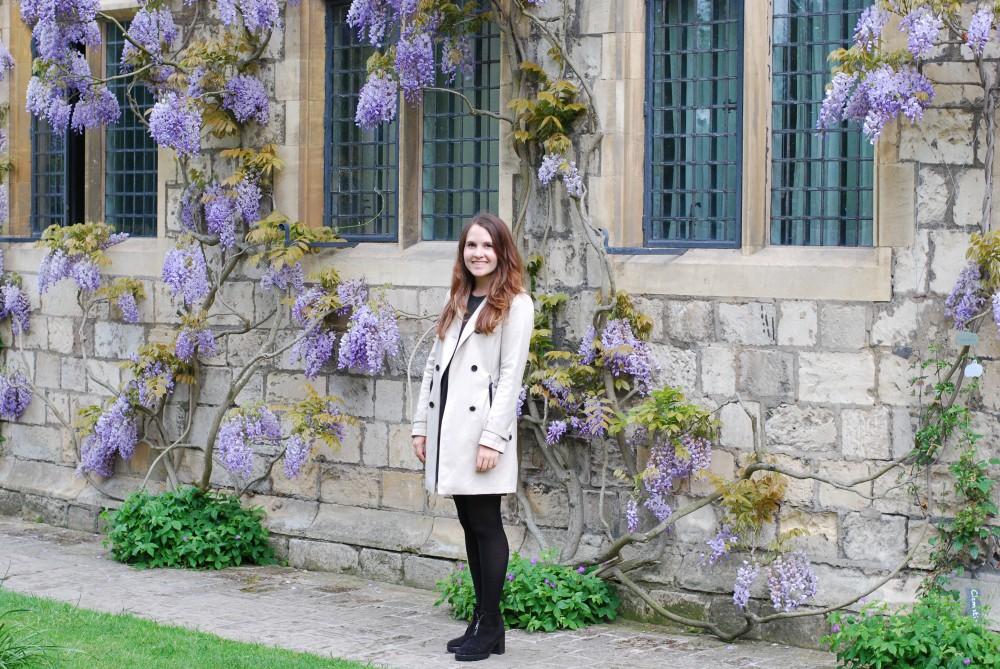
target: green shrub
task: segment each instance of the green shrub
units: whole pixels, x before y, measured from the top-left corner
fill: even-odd
[[[833,632],[823,639],[837,655],[839,666],[854,669],[994,669],[1000,665],[1000,636],[988,630],[983,624],[964,613],[961,603],[945,594],[933,592],[925,595],[909,610],[904,609],[890,614],[884,603],[867,603],[859,614],[833,613],[830,617]]]
[[[552,631],[561,628],[576,629],[615,618],[619,600],[610,584],[585,570],[554,563],[552,554],[544,554],[539,558],[525,559],[515,552],[510,558],[500,608],[507,626],[521,628],[531,631],[538,630]],[[471,618],[475,601],[472,579],[468,567],[460,564],[444,579],[436,584],[441,596],[435,605],[445,602],[451,605],[457,618],[466,620]]]
[[[245,563],[256,564],[273,563],[273,551],[268,542],[268,533],[261,523],[265,513],[259,508],[244,509],[237,497],[212,491],[204,492],[191,486],[152,496],[143,490],[129,495],[118,510],[104,511],[104,517],[110,524],[105,546],[110,546],[115,560],[141,567],[176,567],[200,569],[220,569]]]

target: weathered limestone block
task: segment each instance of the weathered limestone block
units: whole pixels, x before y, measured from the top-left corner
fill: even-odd
[[[883,406],[870,410],[844,409],[841,413],[842,441],[842,451],[847,460],[891,460],[891,431],[890,410]]]
[[[405,385],[403,381],[384,379],[377,379],[375,385],[374,413],[376,419],[392,422],[398,422],[403,419],[403,414],[406,406]]]
[[[665,332],[668,324],[664,315],[665,309],[664,300],[655,297],[645,296],[635,296],[634,298],[637,309],[649,317],[652,322],[652,328],[649,335],[649,341],[654,342],[663,342],[665,338]]]
[[[982,220],[982,212],[983,198],[985,190],[984,169],[966,169],[957,177],[958,185],[952,220],[956,226],[967,228],[972,227],[978,228]]]
[[[388,434],[388,463],[390,467],[407,469],[420,472],[424,472],[424,464],[419,461],[413,451],[410,431],[412,427],[408,424],[389,425]]]
[[[938,532],[932,523],[925,521],[911,519],[908,524],[907,550],[912,549],[915,544],[919,543],[919,547],[914,554],[910,564],[913,568],[922,569],[933,569],[933,563],[931,555],[935,548],[929,543],[932,538],[938,536]]]
[[[739,403],[733,402],[723,406],[719,412],[719,419],[721,423],[720,438],[720,443],[725,447],[746,451],[752,451],[754,446],[753,428],[751,419]],[[760,412],[759,405],[749,402],[748,408],[758,419],[758,426],[761,422],[759,418]]]
[[[916,421],[911,415],[908,409],[895,408],[892,412],[892,458],[898,458],[903,456],[910,452],[914,446],[914,438]]]
[[[375,421],[365,421],[364,436],[362,444],[363,461],[366,465],[375,467],[388,465],[388,449],[389,429],[386,423]]]
[[[23,499],[21,517],[27,520],[41,522],[59,527],[66,527],[67,515],[68,502],[42,494],[38,495],[25,493]]]
[[[837,433],[835,415],[832,409],[821,407],[783,404],[771,411],[767,419],[766,430],[768,448],[777,451],[826,451],[831,449],[836,441]]]
[[[208,367],[202,367],[202,386],[199,393],[198,400],[200,404],[219,405],[226,403],[228,393],[233,383],[233,374],[230,368]]]
[[[315,500],[319,498],[320,482],[320,464],[310,459],[302,464],[298,476],[294,478],[287,478],[284,469],[284,460],[282,459],[273,469],[271,477],[271,491],[275,494],[285,495],[303,499]]]
[[[320,499],[325,502],[343,505],[373,508],[378,506],[381,477],[380,469],[345,465],[330,465],[323,468],[321,476]]]
[[[950,181],[942,169],[934,166],[922,166],[919,172],[916,194],[916,219],[918,227],[939,227],[945,220],[950,193]]]
[[[13,516],[20,516],[23,505],[23,497],[22,493],[15,491],[0,489],[0,515]]]
[[[936,309],[936,305],[929,302],[915,302],[908,300],[901,303],[894,304],[891,308],[877,314],[874,320],[870,335],[871,345],[876,346],[914,346],[920,338],[918,334],[927,330],[926,313],[931,310]]]
[[[719,314],[721,336],[724,341],[748,345],[767,345],[775,343],[775,308],[773,304],[755,303],[747,304],[719,304]]]
[[[977,127],[973,113],[951,109],[945,110],[932,108],[925,111],[924,118],[919,125],[902,124],[898,158],[902,161],[922,161],[932,156],[946,164],[959,165],[971,165],[979,158],[973,144],[976,132],[970,130]]]
[[[21,334],[21,344],[24,349],[46,349],[48,346],[48,318],[34,311],[30,318],[30,325],[27,331]],[[11,337],[5,336],[6,341],[12,341]]]
[[[324,538],[320,532],[314,532],[312,528],[319,517],[319,510],[329,508],[333,505],[322,505],[312,500],[297,500],[289,498],[258,495],[254,499],[254,504],[263,508],[267,515],[265,523],[270,531],[280,534],[286,534],[292,536]]]
[[[785,301],[780,304],[777,332],[777,344],[788,346],[815,346],[817,338],[817,306],[815,302],[799,301]]]
[[[866,482],[860,483],[850,489],[844,489],[820,482],[818,486],[818,503],[821,508],[828,510],[848,510],[855,511],[867,508],[871,505],[871,501],[864,496],[872,497],[872,482]],[[819,472],[826,477],[844,483],[850,482],[870,475],[870,466],[865,463],[850,463],[834,461],[827,461],[819,465]]]
[[[817,594],[810,600],[810,604],[816,606],[831,606],[840,605],[870,589],[883,576],[880,571],[828,565],[821,562],[814,562],[812,566],[817,578]]]
[[[328,376],[328,394],[344,399],[344,411],[358,418],[370,418],[374,416],[374,380],[367,377],[353,376],[338,372]]]
[[[873,403],[875,376],[874,358],[870,352],[863,351],[858,353],[802,353],[799,357],[799,396],[802,401],[823,403],[869,405]]]
[[[143,326],[104,321],[98,321],[94,326],[94,338],[95,356],[100,358],[123,359],[135,351],[145,343]]]
[[[322,541],[314,541],[296,538],[290,538],[288,542],[288,561],[290,566],[311,570],[354,573],[359,570],[359,552],[357,548],[345,544]]]
[[[893,276],[893,292],[897,295],[913,294],[918,295],[926,294],[928,288],[929,268],[928,264],[929,254],[929,238],[927,230],[916,230],[914,238],[914,242],[911,246],[894,249],[895,265]]]
[[[560,486],[550,486],[539,483],[532,483],[524,485],[524,491],[539,526],[547,526],[566,527],[569,522],[570,512],[566,490]]]
[[[271,372],[267,375],[266,382],[266,401],[270,403],[283,404],[291,404],[305,399],[307,395],[307,386],[311,387],[320,394],[324,394],[323,377],[310,381],[306,380],[302,373],[288,372]]]
[[[893,567],[901,562],[907,551],[907,521],[905,517],[885,515],[875,512],[871,513],[850,513],[843,519],[843,550],[846,558],[862,563],[872,563],[884,567]]]
[[[62,318],[48,317],[48,348],[51,352],[56,353],[69,354],[73,352],[76,336],[76,329],[72,318]]]
[[[878,385],[878,396],[881,403],[897,406],[908,406],[916,404],[916,400],[912,392],[913,388],[910,382],[915,373],[909,360],[898,356],[888,351],[882,351],[879,356]]]
[[[735,393],[736,388],[735,369],[735,356],[732,348],[723,346],[705,346],[700,349],[701,355],[701,390],[704,395],[721,395],[731,398]]]
[[[708,494],[714,491],[715,487],[710,478],[707,474],[719,476],[725,479],[732,479],[736,471],[736,459],[732,454],[714,447],[712,452],[711,461],[708,472],[704,472],[699,476],[693,477],[690,483],[692,493],[697,494]]]
[[[453,561],[425,557],[414,555],[404,555],[403,560],[403,584],[426,589],[433,589],[436,583],[446,578],[454,565]]]
[[[755,398],[790,398],[793,392],[794,356],[790,353],[773,350],[750,350],[739,353],[739,377],[738,388],[740,392]]]
[[[316,459],[342,463],[359,463],[361,459],[362,439],[362,425],[358,423],[346,423],[344,427],[344,435],[337,449],[321,442],[316,448]]]
[[[820,309],[819,337],[822,348],[834,351],[856,351],[866,346],[867,342],[867,321],[866,306],[848,306],[832,304],[823,304]]]
[[[781,531],[801,530],[805,534],[794,539],[795,546],[801,546],[811,558],[837,558],[839,554],[838,544],[839,532],[839,518],[836,513],[806,512],[799,509],[783,509],[780,516]]]
[[[420,549],[422,554],[452,559],[466,559],[464,532],[457,518],[439,517],[433,518],[431,531]],[[517,545],[511,542],[512,546]]]
[[[697,370],[696,353],[692,350],[686,350],[668,345],[650,344],[649,346],[652,354],[660,366],[659,372],[654,372],[654,383],[679,387],[688,396],[696,395],[697,385]]]
[[[311,538],[361,545],[399,552],[426,553],[424,546],[431,533],[435,519],[426,516],[398,511],[369,509],[330,504],[321,504],[315,519],[302,533]]]
[[[719,528],[714,508],[710,505],[700,509],[681,518],[674,525],[674,534],[678,540],[702,545],[717,534]],[[679,509],[695,500],[678,496],[675,500],[675,508]]]
[[[93,533],[98,531],[98,524],[101,511],[100,507],[85,506],[74,504],[69,504],[67,508],[66,528]]]
[[[19,422],[6,424],[7,443],[11,452],[15,457],[27,460],[40,460],[57,463],[62,461],[62,442],[61,429],[40,425],[29,425]],[[44,406],[40,400],[34,399],[32,405],[37,411],[40,406],[44,418]]]
[[[359,573],[363,576],[373,580],[391,582],[395,583],[401,581],[403,576],[403,559],[400,553],[368,548],[362,548],[360,552],[359,567]]]
[[[386,470],[382,474],[382,485],[381,506],[408,511],[422,512],[425,506],[425,494],[423,488],[423,473]]]
[[[951,290],[960,273],[964,269],[968,262],[965,256],[968,245],[969,234],[965,232],[956,232],[941,230],[933,230],[928,233],[932,252],[930,267],[930,290],[934,293],[945,295]]]
[[[90,375],[87,379],[87,392],[102,395],[108,394],[107,389],[101,385],[102,383],[113,388],[117,388],[121,382],[121,369],[117,362],[94,360],[90,360],[88,366]]]
[[[671,300],[666,303],[666,328],[668,336],[675,341],[695,343],[715,340],[715,335],[713,310],[711,302],[693,300],[687,301]]]

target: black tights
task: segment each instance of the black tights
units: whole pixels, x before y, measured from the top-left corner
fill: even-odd
[[[454,495],[459,520],[464,530],[468,562],[473,582],[477,604],[483,613],[498,613],[509,558],[509,546],[503,527],[501,515],[501,495]]]

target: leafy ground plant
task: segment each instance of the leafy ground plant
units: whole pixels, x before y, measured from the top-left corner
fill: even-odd
[[[990,669],[1000,666],[1000,636],[988,630],[982,622],[964,614],[961,603],[951,596],[938,592],[928,592],[912,608],[890,613],[887,606],[880,602],[867,603],[858,614],[848,614],[838,610],[831,615],[832,633],[823,639],[837,655],[838,666],[853,669]]]
[[[56,659],[62,649],[48,643],[42,632],[32,631],[11,625],[10,621],[17,614],[29,613],[22,609],[9,609],[0,612],[0,669],[26,669],[38,667],[55,667],[60,665],[56,663]]]
[[[0,611],[8,608],[27,609],[18,622],[35,629],[46,629],[46,639],[57,646],[73,646],[78,652],[62,654],[52,666],[67,669],[185,669],[200,668],[256,669],[371,669],[372,665],[319,656],[256,644],[246,644],[179,627],[158,625],[151,621],[124,614],[114,615],[81,609],[68,604],[14,593],[0,589]]]
[[[531,631],[539,630],[576,629],[615,619],[619,600],[610,584],[594,575],[583,567],[574,568],[556,563],[554,552],[545,553],[539,558],[524,558],[516,552],[510,558],[500,609],[507,625]],[[467,565],[461,564],[436,586],[442,596],[435,604],[446,602],[453,607],[455,616],[460,619],[471,619],[475,600],[471,576]]]
[[[268,564],[274,561],[267,530],[262,526],[263,512],[260,508],[244,508],[237,497],[213,491],[204,492],[194,487],[185,487],[151,496],[144,489],[129,495],[119,509],[105,511],[104,517],[109,523],[106,542],[116,560],[141,567],[175,567],[201,569],[218,569],[245,564]]]

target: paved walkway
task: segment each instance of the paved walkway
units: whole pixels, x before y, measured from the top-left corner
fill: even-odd
[[[350,576],[277,567],[247,567],[218,572],[133,569],[110,560],[98,536],[0,516],[0,575],[9,571],[4,588],[70,602],[82,607],[116,613],[124,611],[160,622],[187,626],[232,639],[257,642],[365,662],[393,669],[424,669],[459,665],[443,651],[446,640],[460,633],[463,625],[449,618],[447,607],[434,607],[435,593],[391,584],[375,583]],[[686,635],[655,626],[618,622],[575,632],[542,633],[508,632],[506,654],[475,665],[492,668],[539,668],[718,669],[832,669],[836,664],[831,654],[760,642],[722,643],[711,637]]]

